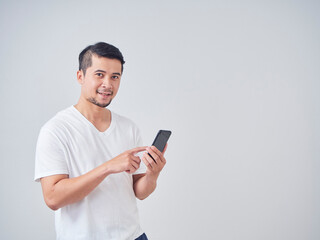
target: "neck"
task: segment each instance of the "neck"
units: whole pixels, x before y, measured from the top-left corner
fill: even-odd
[[[97,106],[94,104],[84,99],[80,98],[78,102],[74,107],[84,116],[91,122],[100,122],[100,121],[104,122],[109,120],[110,111],[108,109]]]

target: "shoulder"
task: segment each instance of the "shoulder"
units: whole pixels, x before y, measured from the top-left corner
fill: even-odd
[[[74,125],[78,120],[76,115],[73,109],[72,110],[73,106],[71,106],[59,112],[53,117],[49,120],[42,126],[41,131],[47,131],[56,134],[68,128],[68,126]]]

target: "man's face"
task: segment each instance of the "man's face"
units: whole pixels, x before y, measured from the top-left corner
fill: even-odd
[[[122,66],[120,61],[116,59],[111,59],[103,57],[99,57],[93,54],[92,59],[92,67],[87,68],[85,76],[82,70],[78,71],[77,75],[79,83],[82,85],[81,92],[81,97],[93,104],[103,108],[107,107],[111,102],[116,95],[118,91],[120,83],[121,75],[121,70]]]

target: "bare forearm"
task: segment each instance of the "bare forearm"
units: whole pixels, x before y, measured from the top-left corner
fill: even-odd
[[[108,169],[106,164],[103,164],[98,167],[85,174],[78,177],[72,178],[65,178],[60,180],[54,184],[50,192],[47,196],[46,202],[54,211],[64,206],[80,201],[96,188],[109,174]]]
[[[158,175],[148,176],[150,175],[144,175],[144,176],[138,179],[134,184],[134,190],[135,194],[138,199],[142,200],[148,197],[155,189],[157,185],[157,181]]]
[[[51,209],[56,210],[64,206],[80,201],[96,188],[108,175],[122,172],[133,173],[138,169],[141,161],[139,157],[135,156],[135,154],[146,149],[146,147],[139,147],[125,151],[121,154],[97,167],[89,172],[78,177],[70,178],[65,174],[56,175],[45,177],[41,179],[41,183],[45,201],[46,203]]]

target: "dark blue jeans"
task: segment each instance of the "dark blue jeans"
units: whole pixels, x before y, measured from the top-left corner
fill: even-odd
[[[136,240],[148,240],[148,239],[145,233],[142,234],[142,235],[135,239]]]

